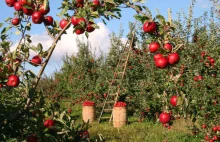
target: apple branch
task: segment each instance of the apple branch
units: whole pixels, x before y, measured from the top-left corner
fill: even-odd
[[[16,53],[18,48],[25,36],[25,33],[27,29],[27,25],[26,25],[23,31],[22,32],[22,36],[16,48]],[[28,23],[30,21],[30,17],[27,22]]]
[[[24,109],[20,110],[14,114],[13,115],[11,118],[5,120],[4,122],[0,123],[0,127],[4,126],[2,125],[9,123],[7,122],[12,122],[17,120],[22,116],[23,116],[30,106],[33,96],[37,86],[44,71],[54,50],[60,38],[66,29],[70,26],[71,22],[71,20],[61,32],[60,30],[60,32],[56,38],[56,39],[53,40],[53,43],[51,47],[49,52],[48,53],[48,57],[47,55],[46,60],[43,64],[38,74],[35,79],[32,87],[29,92],[28,98],[24,107]]]
[[[47,32],[50,37],[54,40],[55,40],[55,38],[50,32],[47,26],[44,24]]]
[[[149,19],[152,19],[150,16],[143,12],[134,5],[133,6],[130,2],[128,3],[123,3],[127,6],[130,7],[135,10],[137,10],[135,11],[145,16]]]

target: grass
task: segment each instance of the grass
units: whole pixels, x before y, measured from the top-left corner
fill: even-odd
[[[191,135],[192,134],[188,133],[186,129],[182,130],[178,129],[175,128],[175,126],[169,130],[165,128],[160,124],[155,124],[151,122],[144,122],[140,123],[138,122],[134,122],[130,124],[119,129],[115,128],[113,128],[112,124],[110,124],[106,122],[99,124],[96,122],[90,125],[92,126],[89,130],[91,141],[94,141],[99,138],[97,137],[99,134],[102,135],[107,142],[164,142],[162,141],[166,140],[169,142],[199,142],[202,140],[201,139]],[[181,127],[183,126],[178,126]]]
[[[169,142],[200,142],[201,140],[202,139],[192,135],[190,130],[188,130],[186,126],[190,126],[190,121],[185,119],[175,120],[172,126],[171,125],[171,129],[167,129],[163,127],[160,123],[155,123],[147,121],[142,122],[138,122],[138,118],[133,117],[129,117],[129,121],[128,119],[129,124],[119,129],[113,127],[113,124],[109,124],[108,122],[103,122],[99,124],[96,122],[91,123],[91,128],[89,129],[90,139],[91,142],[98,140],[99,142],[99,135],[103,137],[106,142],[163,142],[165,139]],[[72,111],[71,115],[75,118],[76,118],[76,122],[82,123],[82,109],[81,105],[77,105],[72,107]],[[60,105],[63,107],[70,106],[65,103],[66,104]]]

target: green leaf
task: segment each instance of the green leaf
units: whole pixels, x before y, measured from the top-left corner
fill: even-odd
[[[92,24],[92,27],[96,28],[94,29],[99,29],[100,27],[96,24]]]
[[[27,31],[29,31],[31,28],[31,23],[29,22],[26,26]]]
[[[141,7],[147,12],[150,17],[152,17],[152,13],[151,12],[148,8],[149,7],[143,6]]]
[[[137,20],[142,22],[143,23],[148,20],[149,20],[149,18],[145,16],[142,16],[138,14],[134,15],[134,18]]]
[[[107,11],[106,11],[103,13],[107,16],[111,16],[116,15],[114,13]]]
[[[60,115],[59,119],[62,120],[65,114],[65,111],[63,111]]]
[[[158,19],[162,25],[165,25],[166,24],[165,19],[162,15],[158,15],[157,14],[156,19]]]
[[[7,35],[1,35],[2,42],[3,41],[7,38]]]
[[[147,39],[146,42],[148,44],[150,44],[152,41],[149,39]]]
[[[48,10],[49,6],[49,1],[48,0],[44,0],[44,3],[43,4],[45,8],[45,10]]]
[[[178,96],[177,99],[177,106],[182,105],[184,101],[181,96]]]
[[[107,24],[103,18],[102,20],[105,25]]]
[[[141,15],[137,14],[135,14],[134,17],[136,20],[141,21],[142,17]]]
[[[35,46],[29,46],[29,50],[30,49],[34,51],[36,51],[37,50]]]
[[[11,29],[11,26],[7,27],[5,27],[1,32],[2,35],[6,33],[7,33],[8,30]]]
[[[114,0],[105,0],[105,2],[113,4],[115,4]]]
[[[41,43],[38,43],[37,47],[37,51],[40,52],[42,52],[43,47]]]
[[[61,16],[65,14],[65,12],[66,14],[69,8],[69,6],[65,6],[61,12],[60,14]]]
[[[134,7],[140,11],[142,11],[142,7],[138,5],[134,5],[136,6]],[[137,12],[138,12],[138,11],[137,10]]]
[[[88,40],[89,35],[88,32],[85,32],[85,34]]]
[[[29,5],[23,5],[24,8],[28,9],[32,9],[33,11],[33,7]]]
[[[13,18],[9,17],[4,21],[7,22]]]
[[[3,25],[3,23],[0,23],[0,29]]]

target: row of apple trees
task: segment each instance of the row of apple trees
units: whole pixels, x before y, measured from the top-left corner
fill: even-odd
[[[190,12],[188,16],[183,13],[177,13],[177,19],[171,20],[170,15],[166,21],[162,15],[157,15],[154,19],[156,22],[156,30],[147,34],[145,31],[155,29],[153,24],[145,28],[147,16],[135,15],[135,18],[140,21],[137,25],[135,31],[136,31],[135,40],[133,44],[132,51],[127,67],[126,74],[122,87],[121,94],[119,101],[124,101],[128,103],[128,109],[134,115],[140,117],[140,120],[147,119],[155,121],[159,120],[167,127],[171,128],[171,123],[174,119],[187,118],[195,124],[190,127],[193,134],[198,134],[208,140],[214,140],[218,139],[219,130],[219,93],[220,89],[219,64],[220,45],[219,40],[219,19],[217,19],[213,9],[209,12],[205,12],[203,16],[194,18],[193,15],[193,5],[189,8]],[[96,102],[97,106],[101,106],[107,95],[108,88],[111,82],[121,53],[123,49],[121,48],[123,44],[122,40],[123,31],[120,31],[118,37],[114,32],[110,37],[111,44],[109,53],[96,57],[91,49],[89,43],[78,41],[79,52],[75,55],[67,56],[63,59],[64,64],[60,71],[54,73],[54,77],[50,78],[51,82],[51,90],[47,90],[46,86],[44,91],[48,92],[48,97],[67,100],[71,98],[72,105],[81,104],[86,100],[92,100]],[[131,23],[131,28],[135,23]],[[149,11],[148,15],[152,15]],[[128,34],[127,38],[130,38]]]

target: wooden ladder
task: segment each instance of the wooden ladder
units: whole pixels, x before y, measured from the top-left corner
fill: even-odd
[[[134,26],[129,35],[130,40],[129,39],[127,41],[124,48],[123,48],[121,53],[120,54],[118,63],[114,73],[113,78],[111,81],[108,91],[107,97],[105,99],[100,115],[98,121],[99,124],[102,119],[109,119],[109,124],[112,120],[113,114],[113,109],[114,105],[118,100],[118,98],[120,94],[121,88],[122,88],[121,85],[124,78],[128,62],[132,48],[133,43],[135,34],[135,30],[134,32],[135,26],[137,24],[134,24]],[[111,112],[111,116],[103,116],[105,111],[107,113]],[[128,46],[127,44],[129,43],[130,45]],[[113,97],[114,99],[114,100],[112,99]],[[128,42],[130,41],[130,43]]]

